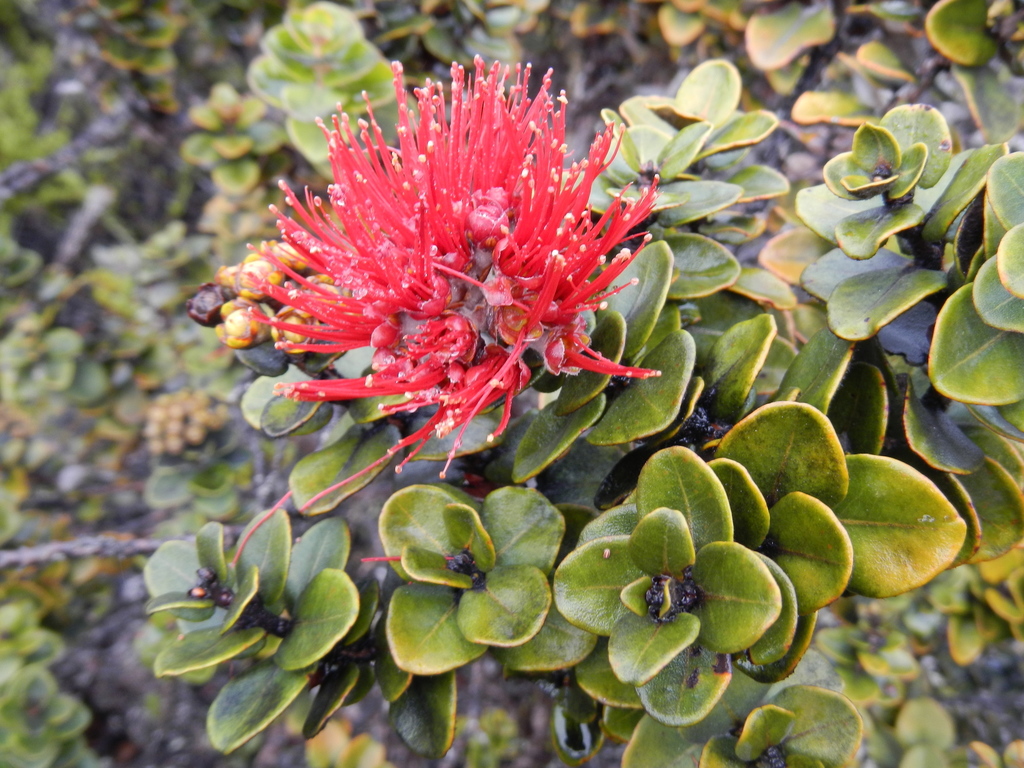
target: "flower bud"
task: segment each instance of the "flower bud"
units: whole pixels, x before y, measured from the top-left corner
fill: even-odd
[[[233,266],[222,266],[218,268],[215,274],[214,279],[215,284],[233,291],[239,267],[237,264]]]
[[[214,327],[220,322],[220,317],[221,308],[227,298],[223,288],[215,283],[205,283],[200,286],[195,295],[186,301],[186,308],[188,316],[194,321],[203,326]]]
[[[275,342],[285,342],[280,348],[291,354],[302,354],[305,350],[293,350],[288,348],[287,343],[302,344],[310,341],[309,337],[293,329],[285,329],[277,327],[272,327],[270,333]],[[308,313],[286,306],[275,315],[275,319],[286,323],[298,325],[314,325],[316,321]]]
[[[256,258],[249,257],[239,268],[235,281],[235,290],[240,297],[254,301],[261,301],[269,298],[264,291],[266,284],[283,285],[286,275],[267,260],[257,256]]]
[[[271,255],[279,261],[283,266],[296,272],[301,273],[308,268],[306,263],[295,249],[290,245],[273,240],[262,242],[257,252]]]
[[[270,336],[268,327],[256,319],[248,308],[232,311],[215,330],[220,341],[227,346],[236,349],[244,349],[259,345],[269,340]]]

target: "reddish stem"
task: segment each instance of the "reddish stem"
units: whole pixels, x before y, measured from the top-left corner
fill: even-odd
[[[242,538],[239,543],[231,564],[236,567],[245,546],[255,531],[261,526],[279,509],[286,503],[293,493],[290,491],[280,499],[265,513],[256,522],[245,534]]]

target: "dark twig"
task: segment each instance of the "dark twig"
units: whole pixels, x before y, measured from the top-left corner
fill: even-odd
[[[127,105],[123,105],[114,111],[97,119],[72,141],[45,158],[20,162],[13,164],[0,173],[0,203],[15,195],[32,187],[46,177],[70,166],[76,162],[80,156],[90,149],[109,144],[125,130],[129,122],[130,113]]]
[[[951,62],[943,56],[937,54],[923,61],[916,74],[916,82],[908,84],[895,92],[883,111],[887,112],[901,103],[913,104],[917,102],[926,91],[930,89],[939,73],[951,68]]]
[[[24,568],[30,566],[79,558],[94,557],[130,558],[139,555],[150,555],[165,542],[174,540],[193,541],[195,536],[172,537],[155,539],[149,538],[123,538],[116,534],[102,534],[7,550],[0,550],[0,570]],[[226,540],[230,534],[232,539],[240,530],[236,527],[225,527]]]

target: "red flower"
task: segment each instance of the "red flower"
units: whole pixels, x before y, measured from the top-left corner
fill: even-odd
[[[470,419],[505,398],[501,421],[494,434],[501,434],[509,421],[512,398],[526,386],[532,374],[522,355],[534,349],[552,374],[588,371],[645,378],[659,373],[615,364],[589,348],[583,312],[598,309],[636,253],[623,249],[606,263],[606,256],[652,211],[655,189],[613,207],[595,222],[588,201],[592,185],[610,161],[616,139],[611,125],[595,137],[587,159],[567,165],[565,137],[564,94],[552,99],[549,73],[535,99],[526,97],[530,66],[516,68],[516,83],[505,90],[509,69],[476,61],[476,75],[468,84],[463,68],[453,65],[450,106],[440,85],[431,83],[415,91],[416,106],[409,109],[400,64],[393,64],[399,113],[397,149],[388,146],[375,120],[358,122],[358,139],[346,114],[327,131],[334,182],[329,188],[329,206],[307,191],[304,205],[283,186],[296,220],[279,214],[282,236],[312,272],[328,276],[330,281],[308,279],[279,261],[296,285],[264,287],[273,299],[313,316],[319,323],[298,325],[270,319],[280,330],[300,332],[310,343],[278,342],[281,348],[333,352],[373,347],[372,374],[362,378],[278,385],[281,393],[300,400],[343,400],[382,395],[406,395],[407,401],[381,408],[390,413],[438,406],[424,426],[397,444],[389,455],[436,435],[442,437],[461,426],[456,447]]]

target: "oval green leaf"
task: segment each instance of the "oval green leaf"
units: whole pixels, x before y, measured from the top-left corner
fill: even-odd
[[[934,387],[943,395],[962,402],[986,405],[1003,405],[1024,399],[1024,376],[1020,376],[1021,362],[1024,358],[1024,335],[993,328],[985,323],[975,309],[972,299],[972,283],[961,288],[945,302],[936,320],[932,345],[929,357],[929,375]]]
[[[226,753],[233,751],[268,726],[299,694],[307,685],[306,673],[295,671],[287,671],[280,668],[271,660],[265,660],[232,679],[221,689],[211,705],[207,717],[207,731],[211,744],[220,751]]]
[[[800,403],[783,402],[764,405],[745,418],[726,434],[719,446],[716,457],[734,459],[746,468],[770,505],[789,493],[796,491],[808,494],[828,504],[835,504],[846,495],[849,482],[842,447],[832,425],[822,413],[811,406]]]
[[[814,612],[837,599],[847,586],[853,567],[853,551],[850,538],[831,509],[819,500],[804,493],[794,492],[783,497],[771,509],[771,526],[765,543],[761,549],[783,569],[792,582],[797,594],[799,613],[803,615]]]
[[[696,550],[713,541],[731,541],[733,537],[732,520],[725,490],[714,471],[694,452],[682,446],[675,446],[658,452],[645,464],[638,481],[636,496],[637,509],[642,518],[660,508],[679,510],[685,518]]]
[[[541,629],[551,604],[551,592],[543,572],[531,565],[499,566],[487,573],[484,587],[463,592],[458,606],[457,623],[464,637],[471,642],[490,646],[511,647],[523,644],[535,636]]]
[[[740,544],[729,542],[713,542],[702,547],[698,553],[691,577],[701,590],[701,600],[693,612],[700,620],[699,643],[710,650],[721,653],[736,653],[752,646],[780,616],[782,605],[781,592],[771,572],[755,553]]]

